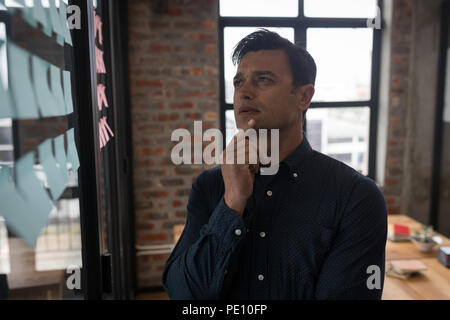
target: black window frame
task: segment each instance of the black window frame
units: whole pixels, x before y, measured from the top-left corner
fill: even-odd
[[[298,17],[238,17],[220,16],[220,0],[218,4],[219,66],[220,70],[219,75],[220,92],[219,96],[220,102],[220,125],[224,138],[223,142],[225,147],[226,118],[225,114],[227,110],[233,110],[233,104],[226,103],[225,96],[224,49],[224,27],[286,27],[294,29],[295,43],[300,45],[305,48],[307,43],[307,28],[370,28],[367,24],[368,18],[341,18],[309,17],[304,15],[304,0],[298,0]],[[309,108],[336,108],[359,107],[369,107],[370,111],[369,133],[368,172],[368,177],[375,180],[378,112],[379,106],[379,89],[381,46],[381,33],[383,29],[383,24],[381,20],[381,29],[373,28],[371,78],[371,91],[370,100],[356,101],[316,102],[312,102]],[[383,0],[377,0],[377,5],[380,10],[379,18],[381,19],[383,10]],[[304,126],[304,132],[308,128]]]

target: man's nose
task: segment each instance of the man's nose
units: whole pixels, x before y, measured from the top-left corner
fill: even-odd
[[[241,86],[241,87],[236,90],[239,92],[237,92],[240,99],[250,100],[254,99],[255,95],[254,87],[251,81],[245,81]]]

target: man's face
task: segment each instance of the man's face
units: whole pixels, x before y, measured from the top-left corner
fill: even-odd
[[[234,111],[237,127],[245,129],[249,120],[255,119],[255,129],[280,129],[280,131],[290,128],[293,124],[297,122],[301,113],[299,106],[298,97],[295,93],[292,81],[293,80],[287,55],[281,50],[259,50],[261,51],[249,52],[243,57],[238,67],[234,82],[235,91],[234,96]]]

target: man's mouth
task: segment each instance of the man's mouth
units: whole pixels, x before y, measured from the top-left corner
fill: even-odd
[[[253,115],[261,112],[257,109],[252,107],[244,106],[239,108],[239,115],[245,116],[248,115]]]

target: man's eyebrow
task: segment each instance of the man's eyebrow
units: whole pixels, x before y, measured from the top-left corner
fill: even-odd
[[[268,75],[278,79],[278,76],[274,73],[272,71],[264,70],[262,71],[253,71],[252,74],[254,76]],[[243,75],[243,73],[242,72],[238,72],[234,77],[233,80],[238,79],[242,77]]]
[[[278,78],[276,74],[271,71],[254,71],[253,74],[257,76],[264,75],[268,75],[273,77]]]

